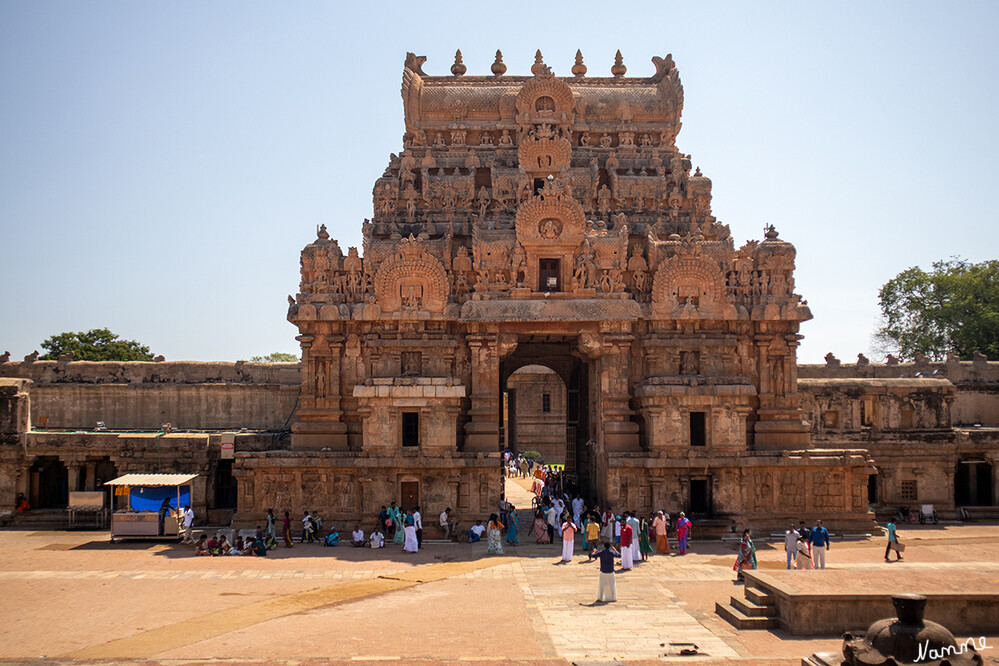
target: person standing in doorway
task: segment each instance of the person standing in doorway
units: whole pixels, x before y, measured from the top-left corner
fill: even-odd
[[[602,549],[594,553],[594,557],[600,562],[600,574],[597,603],[602,603],[615,602],[617,599],[616,595],[615,566],[615,559],[619,553],[612,547],[608,541],[604,541]]]
[[[797,545],[800,534],[794,528],[793,522],[789,527],[785,534],[785,546],[787,565],[787,569],[790,570],[794,568],[793,567],[797,553]]]
[[[822,526],[822,521],[817,519],[816,526],[811,531],[811,535],[810,539],[814,561],[815,569],[825,569],[826,559],[826,553],[830,546],[830,540],[828,530]]]
[[[896,553],[898,562],[903,559],[899,546],[896,529],[896,526],[892,520],[889,520],[887,527],[888,542],[886,548],[884,558],[887,563],[889,560],[890,553],[893,549]]]

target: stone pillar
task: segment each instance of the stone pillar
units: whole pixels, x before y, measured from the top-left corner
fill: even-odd
[[[77,491],[79,487],[81,463],[73,461],[66,463],[68,475],[67,488],[69,492]]]
[[[318,450],[324,448],[335,450],[347,450],[347,424],[341,421],[342,412],[340,408],[340,365],[343,349],[344,336],[340,335],[314,336],[301,335],[296,338],[300,342],[302,351],[302,390],[300,407],[297,413],[298,419],[292,426],[292,448],[296,450]]]
[[[85,491],[94,491],[96,488],[96,462],[85,462],[86,475],[85,482],[86,486]]]
[[[500,450],[499,431],[499,421],[501,417],[501,405],[499,367],[502,358],[513,352],[517,345],[515,336],[491,334],[469,334],[466,339],[470,352],[472,385],[471,390],[471,406],[468,412],[470,419],[465,425],[465,440],[463,450],[467,452],[496,452]]]
[[[756,450],[789,450],[811,448],[809,425],[801,417],[797,396],[796,356],[794,352],[800,337],[796,334],[785,335],[784,340],[790,353],[782,355],[784,382],[782,387],[775,387],[772,375],[771,360],[769,351],[775,335],[767,333],[755,335],[754,340],[757,350],[759,408],[754,428],[754,442]]]
[[[630,388],[631,348],[635,336],[629,334],[604,334],[603,339],[603,352],[600,362],[600,386],[602,421],[602,435],[608,451],[617,452],[638,452],[640,448],[638,424],[630,419],[634,413],[630,406],[631,399]]]

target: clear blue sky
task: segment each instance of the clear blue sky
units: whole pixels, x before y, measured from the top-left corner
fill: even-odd
[[[139,2],[6,2],[0,3],[0,223],[3,277],[0,281],[0,346],[19,360],[52,334],[105,326],[172,359],[233,360],[276,351],[298,352],[295,328],[285,320],[287,295],[297,292],[299,252],[324,222],[343,247],[360,244],[361,220],[372,215],[371,190],[392,152],[400,152],[403,129],[400,81],[406,51],[428,55],[427,74],[446,74],[459,47],[471,74],[487,74],[496,48],[502,49],[511,74],[527,74],[537,47],[558,75],[567,75],[578,47],[592,74],[607,75],[618,47],[632,76],[652,75],[651,56],[672,53],[682,75],[686,102],[678,145],[714,181],[714,212],[741,245],[771,223],[797,248],[797,291],[807,299],[816,318],[804,324],[799,360],[817,363],[828,350],[847,361],[868,350],[878,321],[877,289],[900,270],[957,255],[975,261],[997,258],[999,247],[999,111],[999,2],[716,3],[622,2],[523,3]]]

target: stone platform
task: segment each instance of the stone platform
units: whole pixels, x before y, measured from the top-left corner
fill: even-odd
[[[755,571],[746,573],[746,602],[733,598],[733,604],[742,614],[758,620],[761,628],[778,628],[794,635],[839,635],[846,631],[863,631],[876,620],[895,616],[890,595],[901,592],[921,594],[928,596],[926,618],[944,625],[956,635],[968,636],[994,633],[999,624],[999,569],[989,568],[977,571],[944,567],[935,571],[921,569],[917,574],[911,570],[885,571],[828,569],[819,571]]]

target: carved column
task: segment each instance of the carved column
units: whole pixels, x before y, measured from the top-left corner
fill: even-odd
[[[298,450],[315,450],[326,448],[337,450],[347,450],[347,424],[341,421],[342,412],[340,408],[340,365],[343,352],[344,337],[340,335],[301,335],[296,338],[301,343],[302,355],[302,392],[298,420],[292,427],[292,448]]]
[[[85,488],[86,491],[95,491],[96,462],[88,462],[84,464],[86,469]]]
[[[796,356],[794,351],[798,344],[799,335],[791,334],[784,336],[789,353],[783,355],[783,389],[774,385],[769,349],[774,339],[774,334],[762,333],[754,337],[757,350],[757,368],[759,404],[758,419],[754,425],[756,450],[770,450],[801,449],[810,447],[810,431],[807,423],[802,419],[797,398]]]
[[[601,428],[603,439],[608,451],[617,452],[638,452],[640,448],[638,424],[631,419],[634,413],[630,406],[631,399],[630,390],[631,347],[635,336],[631,334],[604,334],[603,339],[603,351],[600,361]]]
[[[465,426],[465,437],[464,450],[470,452],[496,452],[500,451],[499,426],[501,407],[499,372],[501,359],[511,353],[517,345],[515,336],[491,334],[470,334],[466,339],[470,352],[472,385],[471,390],[471,407],[468,412],[470,419]]]

